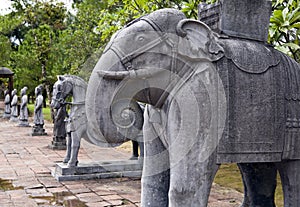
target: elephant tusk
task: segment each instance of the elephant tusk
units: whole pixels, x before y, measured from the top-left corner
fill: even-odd
[[[127,71],[97,71],[98,75],[103,78],[108,79],[122,80],[126,78],[127,77],[129,77],[130,73]]]

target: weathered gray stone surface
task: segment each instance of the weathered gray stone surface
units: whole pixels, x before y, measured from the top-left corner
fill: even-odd
[[[11,96],[12,98],[10,105],[11,105],[11,110],[10,121],[13,122],[17,122],[18,120],[19,113],[18,110],[18,100],[17,91],[15,88],[12,92]]]
[[[28,110],[27,106],[28,102],[28,97],[26,93],[26,92],[28,88],[26,86],[21,89],[21,100],[20,109],[19,122],[18,126],[25,127],[30,127],[28,120]]]
[[[57,149],[59,150],[66,149],[66,120],[65,120],[67,116],[66,105],[62,105],[59,109],[54,109],[55,111],[54,121],[53,134],[53,139],[49,147],[53,149]]]
[[[5,107],[4,108],[4,112],[2,117],[7,119],[10,118],[11,111],[10,106],[10,97],[9,90],[5,90],[4,94],[5,96],[4,103]]]
[[[44,128],[44,124],[43,109],[43,98],[44,100],[42,93],[43,88],[42,85],[40,85],[35,88],[35,93],[36,99],[34,109],[34,121],[33,119],[34,124],[31,135],[34,136],[42,136],[47,135],[47,134]]]
[[[81,138],[87,137],[86,132],[86,125],[85,102],[85,96],[87,84],[82,78],[76,76],[70,75],[66,75],[64,76],[59,76],[53,88],[53,98],[51,103],[51,107],[55,109],[62,109],[60,118],[65,117],[66,123],[62,124],[67,127],[65,131],[66,135],[66,147],[67,151],[63,162],[66,163],[70,167],[75,167],[78,163],[78,153],[80,146],[80,142]],[[65,110],[66,104],[71,105],[70,114],[67,114]],[[72,96],[72,103],[66,103],[65,101],[68,96]],[[57,127],[61,127],[59,124]]]
[[[74,167],[70,167],[63,163],[57,163],[54,171],[52,171],[52,175],[59,181],[83,180],[96,179],[106,178],[127,177],[141,177],[142,171],[142,163],[137,160],[129,160],[111,161],[104,161],[85,163],[81,163]]]
[[[272,2],[267,0],[222,0],[221,3],[220,28],[220,31],[225,34],[230,36],[255,40],[259,41],[266,42],[268,38],[268,27],[272,10]]]
[[[144,115],[145,156],[142,183],[142,206],[189,206],[206,207],[211,186],[219,163],[228,162],[238,162],[244,179],[246,203],[243,205],[270,207],[274,207],[274,192],[277,171],[281,173],[286,206],[300,207],[300,187],[290,183],[300,183],[300,169],[297,145],[291,143],[298,143],[298,102],[300,67],[295,61],[271,47],[264,44],[264,33],[259,31],[253,34],[254,39],[242,35],[237,28],[235,33],[227,33],[229,37],[213,33],[209,27],[200,21],[186,19],[182,13],[176,10],[165,9],[156,11],[129,24],[113,36],[95,68],[89,81],[87,93],[87,112],[88,124],[102,142],[119,143],[126,140],[126,128],[129,124],[139,126],[134,120],[139,120],[138,116],[131,104],[135,101],[148,103]],[[237,5],[243,1],[222,1],[224,10],[229,14],[240,9]],[[124,118],[124,125],[114,121],[114,117]],[[235,25],[229,25],[228,31],[235,31]],[[246,1],[250,6],[241,9],[250,9],[253,2]],[[252,34],[252,25],[245,34]],[[263,1],[266,6],[271,2]],[[122,104],[125,110],[119,110]],[[262,24],[267,23],[261,18]],[[263,31],[264,27],[257,27]],[[236,37],[245,37],[237,40]]]

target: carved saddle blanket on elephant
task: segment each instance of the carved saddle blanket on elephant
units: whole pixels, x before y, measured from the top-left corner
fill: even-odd
[[[227,100],[227,118],[225,130],[218,146],[218,163],[235,162],[274,162],[281,161],[285,159],[300,159],[300,65],[290,58],[272,48],[257,42],[231,40],[228,39],[224,41],[225,57],[217,62],[217,69],[224,86]]]

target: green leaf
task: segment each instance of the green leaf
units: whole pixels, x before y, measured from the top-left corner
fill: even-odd
[[[285,47],[288,47],[294,50],[299,50],[300,48],[300,46],[291,42],[290,43],[286,43],[283,45],[281,46]]]
[[[298,9],[292,12],[289,22],[290,21],[292,25],[294,22],[299,22],[300,20],[300,10],[299,12],[300,8],[298,8]]]
[[[284,21],[286,21],[287,17],[288,12],[289,14],[289,9],[287,6],[282,12],[282,16]]]
[[[290,52],[288,48],[283,46],[275,46],[275,50],[276,49],[286,54],[290,54],[288,53]]]
[[[286,34],[289,32],[288,28],[284,27],[281,27],[280,30],[281,31]]]
[[[295,28],[300,29],[300,22],[298,22],[296,23],[291,25],[292,28]]]
[[[275,21],[276,23],[281,24],[281,22],[285,22],[284,21],[282,14],[282,11],[280,10],[275,10],[273,13],[272,18],[271,16],[271,21]]]

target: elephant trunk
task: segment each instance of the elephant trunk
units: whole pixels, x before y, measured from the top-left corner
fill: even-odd
[[[86,97],[86,110],[88,122],[87,134],[88,136],[88,141],[99,146],[115,146],[123,143],[129,139],[135,139],[142,128],[143,122],[143,113],[141,109],[130,94],[125,96],[115,95],[120,94],[119,91],[123,87],[119,87],[123,84],[123,79],[127,77],[127,72],[124,68],[119,59],[112,50],[107,50],[102,56],[94,69],[89,81]],[[115,78],[108,78],[113,74]],[[107,74],[102,76],[98,74]]]

